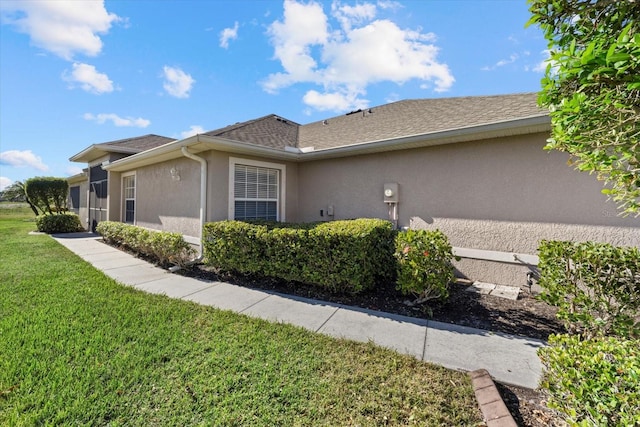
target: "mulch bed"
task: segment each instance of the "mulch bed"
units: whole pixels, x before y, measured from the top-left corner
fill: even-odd
[[[513,300],[466,291],[467,285],[456,283],[451,285],[448,302],[436,304],[415,306],[407,305],[407,298],[398,292],[393,283],[380,283],[374,290],[356,295],[337,295],[320,288],[296,282],[288,282],[276,279],[235,274],[219,274],[214,270],[202,265],[198,265],[180,271],[181,275],[216,281],[223,281],[241,286],[303,297],[412,317],[434,320],[482,329],[544,340],[551,334],[564,333],[565,329],[555,316],[557,309],[537,299],[524,290],[517,300]],[[542,390],[534,390],[497,383],[498,389],[518,425],[535,427],[564,426],[565,424],[557,414],[546,406],[546,396]]]

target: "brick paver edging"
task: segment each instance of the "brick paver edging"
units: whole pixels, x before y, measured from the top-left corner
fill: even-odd
[[[472,385],[474,389],[475,395],[487,426],[488,427],[517,427],[516,423],[506,406],[502,398],[497,389],[495,384],[488,371],[484,369],[479,369],[469,373],[472,380]]]

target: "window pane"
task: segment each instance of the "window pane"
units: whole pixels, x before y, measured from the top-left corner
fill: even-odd
[[[235,208],[234,219],[241,220],[262,219],[277,220],[279,192],[279,171],[275,169],[243,165],[236,164],[234,172],[234,204]]]
[[[125,203],[125,222],[128,223],[134,223],[135,213],[135,201],[133,200],[126,200]]]

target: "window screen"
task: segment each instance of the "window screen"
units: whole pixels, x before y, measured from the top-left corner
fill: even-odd
[[[239,220],[266,219],[264,220],[278,220],[279,185],[279,170],[261,167],[236,164],[234,174],[234,219]]]

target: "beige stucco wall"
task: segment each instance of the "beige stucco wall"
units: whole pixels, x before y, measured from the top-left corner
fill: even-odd
[[[178,232],[194,239],[200,237],[200,163],[186,157],[136,169],[136,225],[154,229]],[[206,221],[215,221],[228,219],[229,205],[229,154],[213,150],[198,154],[207,161],[208,172]],[[247,159],[286,165],[286,220],[295,220],[297,211],[297,164],[256,158],[246,156],[230,155],[236,158]],[[117,209],[119,221],[122,217],[121,201]],[[178,172],[179,180],[171,175],[172,167]]]
[[[525,136],[439,146],[427,148],[304,163],[300,165],[299,176],[299,216],[302,221],[326,220],[326,209],[333,204],[336,219],[363,217],[388,218],[388,208],[383,202],[383,187],[385,183],[399,183],[399,227],[438,228],[448,235],[453,246],[457,247],[530,254],[535,255],[540,239],[561,239],[605,241],[622,245],[640,245],[640,218],[618,218],[615,207],[600,191],[603,185],[592,176],[572,170],[566,163],[568,157],[563,153],[542,151],[547,134]],[[475,260],[463,260],[456,264],[460,275],[471,279],[505,284],[522,285],[529,267]],[[320,210],[324,210],[325,216],[320,217]]]

